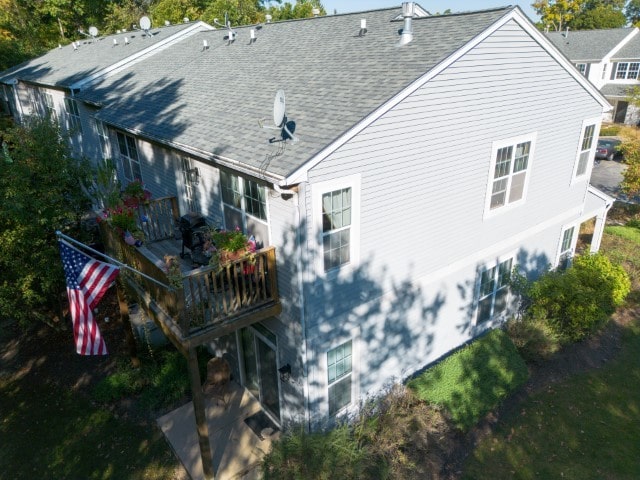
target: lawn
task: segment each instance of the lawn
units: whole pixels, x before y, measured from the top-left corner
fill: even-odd
[[[601,249],[614,260],[624,264],[632,277],[634,290],[625,308],[618,312],[619,317],[625,317],[619,355],[600,368],[578,375],[558,384],[549,384],[544,390],[532,395],[500,423],[499,427],[479,444],[466,463],[463,478],[470,479],[514,478],[519,479],[547,478],[588,479],[612,479],[619,480],[640,478],[640,325],[638,301],[638,289],[640,278],[640,244],[634,231],[624,231],[624,226],[607,230]]]

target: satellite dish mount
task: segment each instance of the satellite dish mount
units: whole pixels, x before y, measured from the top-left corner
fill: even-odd
[[[295,127],[295,122],[289,121],[286,115],[286,103],[284,90],[281,89],[277,91],[274,101],[273,116],[274,126],[265,126],[261,120],[260,125],[261,127],[267,129],[279,130],[281,138],[277,140],[275,136],[269,140],[270,143],[281,142],[291,139],[293,143],[297,143],[300,140],[294,135]]]
[[[151,27],[151,21],[149,17],[145,16],[144,16],[140,18],[139,23],[141,29],[143,30],[147,37],[151,37],[151,33],[149,31]]]

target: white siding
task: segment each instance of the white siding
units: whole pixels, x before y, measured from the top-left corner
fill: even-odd
[[[339,279],[332,283],[316,281],[309,287],[309,335],[321,350],[358,323],[368,356],[361,381],[363,393],[379,387],[392,376],[402,377],[476,335],[475,329],[466,327],[474,290],[479,251],[496,257],[514,250],[529,264],[528,268],[539,271],[553,261],[562,223],[579,215],[587,185],[586,180],[570,186],[583,119],[601,115],[602,107],[516,23],[509,22],[310,171],[308,183],[312,184],[357,173],[361,174],[360,265],[350,278]],[[522,205],[483,220],[493,142],[533,133],[537,136],[526,201]],[[430,283],[434,273],[450,271],[436,283]],[[311,198],[307,197],[307,219],[312,223]],[[319,254],[319,245],[310,241],[310,255]],[[324,385],[322,371],[314,377],[318,385]]]

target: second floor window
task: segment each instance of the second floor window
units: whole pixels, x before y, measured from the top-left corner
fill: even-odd
[[[351,240],[352,194],[352,188],[345,188],[338,190],[326,193],[322,195],[322,233],[324,260],[324,270],[328,271],[350,262]]]
[[[586,174],[589,164],[589,162],[592,157],[592,151],[594,144],[594,140],[596,125],[593,123],[588,123],[583,127],[583,131],[579,149],[575,174],[576,179]]]
[[[67,119],[67,127],[71,132],[75,133],[82,134],[82,128],[78,106],[76,101],[68,97],[64,99],[66,117]]]
[[[615,79],[638,79],[638,74],[640,70],[640,63],[636,62],[630,63],[622,62],[617,64]]]
[[[585,63],[579,63],[575,65],[579,71],[582,75],[586,77],[587,75],[587,64]]]
[[[497,211],[506,206],[517,204],[525,199],[528,180],[528,174],[530,170],[533,151],[534,134],[504,142],[494,143],[489,188],[485,213]]]
[[[130,182],[137,179],[142,180],[141,170],[137,146],[134,137],[118,132],[117,133],[119,151],[119,156],[126,181]]]

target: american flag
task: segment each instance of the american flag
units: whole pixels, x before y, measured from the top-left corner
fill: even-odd
[[[66,278],[68,296],[73,326],[77,353],[83,355],[103,355],[107,354],[106,346],[99,329],[98,325],[93,316],[93,311],[106,291],[118,275],[119,269],[112,265],[98,261],[84,254],[63,240],[59,240],[62,260]]]

